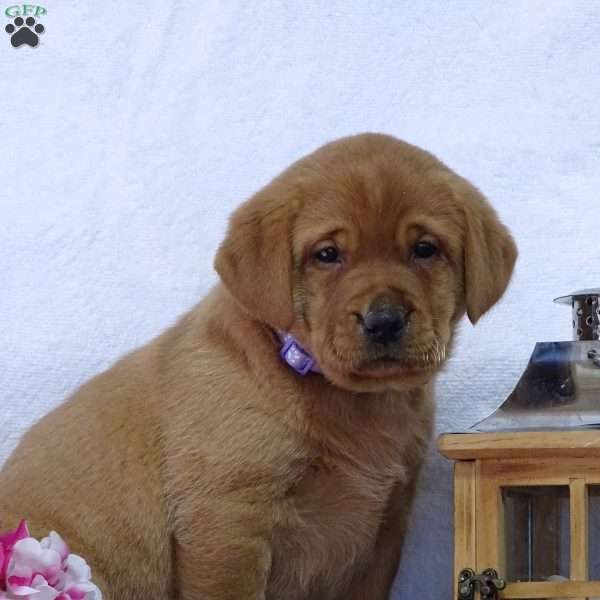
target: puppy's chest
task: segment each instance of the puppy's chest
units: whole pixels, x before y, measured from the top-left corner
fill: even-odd
[[[405,447],[408,440],[387,435],[374,439],[358,434],[343,441],[322,446],[308,458],[288,492],[286,518],[277,531],[275,543],[275,577],[280,579],[278,586],[289,595],[283,597],[294,599],[293,590],[304,590],[304,599],[308,592],[319,590],[318,598],[336,598],[333,582],[339,578],[339,582],[348,580],[348,571],[360,568],[371,554],[381,520],[386,509],[392,488],[406,480]],[[321,589],[325,584],[328,591]]]

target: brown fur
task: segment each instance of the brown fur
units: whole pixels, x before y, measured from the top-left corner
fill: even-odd
[[[7,530],[25,516],[37,537],[56,529],[90,564],[107,600],[321,600],[386,598],[396,569],[417,476],[431,432],[433,408],[428,386],[451,345],[454,326],[466,310],[474,322],[498,300],[508,283],[517,254],[512,239],[479,192],[428,153],[387,136],[368,134],[332,142],[296,163],[236,211],[214,264],[223,282],[173,328],[96,377],[27,433],[0,473],[0,525]],[[366,345],[359,322],[372,300],[380,297],[408,308],[411,323],[400,345],[385,357]],[[279,360],[274,329],[290,330],[316,356],[325,375],[298,376]],[[323,244],[335,243],[342,253],[343,264],[325,267],[313,257]],[[429,260],[415,260],[411,249],[424,237],[440,246],[442,254]]]

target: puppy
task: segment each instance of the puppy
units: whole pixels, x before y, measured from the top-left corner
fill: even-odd
[[[222,282],[172,328],[92,380],[29,431],[3,468],[0,478],[0,526],[10,530],[24,517],[37,538],[55,529],[92,567],[94,578],[108,600],[385,600],[397,567],[418,473],[432,430],[431,382],[451,348],[454,327],[466,311],[473,324],[501,297],[509,281],[517,253],[512,238],[481,194],[428,153],[387,135],[365,134],[334,141],[292,165],[235,212],[214,264]]]

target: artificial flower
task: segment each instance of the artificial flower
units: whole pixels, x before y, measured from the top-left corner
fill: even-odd
[[[91,582],[91,570],[84,559],[77,555],[70,553],[67,544],[56,532],[52,532],[40,542],[30,536],[26,524],[23,520],[17,529],[0,536],[0,600],[101,600],[102,596],[98,587]]]

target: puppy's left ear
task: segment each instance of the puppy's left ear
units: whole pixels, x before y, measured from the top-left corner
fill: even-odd
[[[464,255],[465,299],[467,314],[473,324],[497,302],[504,293],[510,281],[518,253],[514,240],[505,225],[501,223],[496,212],[481,193],[468,182],[464,181],[461,195],[465,204],[465,234]]]
[[[292,296],[292,279],[293,267],[291,231],[295,204],[293,200],[285,197],[290,193],[277,183],[272,183],[236,210],[230,218],[228,232],[217,253],[214,263],[214,267],[228,290],[247,312],[259,320],[281,330],[288,330],[294,319],[294,310]]]

